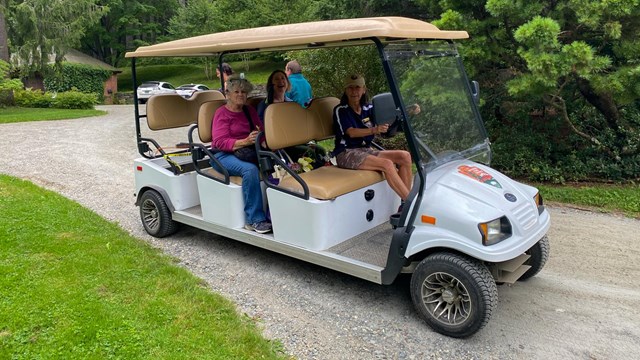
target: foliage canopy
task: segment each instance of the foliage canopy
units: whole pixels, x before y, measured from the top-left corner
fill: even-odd
[[[471,78],[479,81],[482,89],[481,110],[494,146],[494,166],[512,176],[555,182],[599,178],[619,180],[637,179],[640,170],[640,0],[535,0],[527,1],[493,0],[480,1],[464,0],[326,0],[273,0],[267,1],[231,0],[63,0],[45,4],[44,0],[5,0],[12,52],[27,60],[30,70],[41,69],[44,53],[61,53],[81,42],[83,50],[115,66],[124,66],[124,52],[143,45],[214,32],[268,25],[339,18],[394,15],[425,19],[444,29],[467,30],[472,38],[459,43],[458,47]],[[376,91],[375,64],[352,64],[346,52],[318,51],[285,55],[300,61],[317,94],[335,94],[347,70],[361,72],[371,79],[371,90]],[[215,59],[204,59],[205,73],[210,74]],[[35,23],[37,18],[48,18],[40,24]]]

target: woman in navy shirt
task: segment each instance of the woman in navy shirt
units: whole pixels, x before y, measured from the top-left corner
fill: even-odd
[[[375,134],[387,133],[389,124],[376,125],[371,118],[372,105],[368,103],[368,98],[366,92],[365,79],[360,75],[355,74],[348,77],[345,82],[345,91],[338,106],[334,109],[335,147],[333,154],[336,156],[337,166],[343,168],[382,171],[389,185],[404,202],[408,196],[412,178],[411,167],[411,156],[406,150],[376,150],[370,147]]]

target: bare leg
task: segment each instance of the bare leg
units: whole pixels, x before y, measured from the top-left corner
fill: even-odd
[[[382,158],[388,159],[398,166],[398,173],[404,184],[408,189],[412,189],[412,177],[413,179],[411,168],[412,164],[411,160],[411,156],[409,152],[402,150],[386,150],[380,152],[378,156]]]
[[[400,176],[393,161],[388,158],[384,158],[380,156],[369,155],[365,158],[364,162],[360,165],[359,169],[367,170],[382,171],[384,174],[389,185],[398,195],[403,201],[408,197],[409,189],[402,178]]]

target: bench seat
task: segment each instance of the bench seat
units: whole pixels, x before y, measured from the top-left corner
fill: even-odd
[[[351,192],[374,184],[384,180],[382,173],[376,171],[362,170],[353,170],[340,168],[333,166],[324,166],[312,171],[299,174],[309,188],[309,195],[314,198],[321,200],[330,200]],[[286,176],[280,180],[279,187],[292,191],[300,192],[302,189],[301,185],[291,176]]]
[[[202,172],[206,174],[222,181],[224,181],[224,175],[221,173],[212,168],[206,168],[201,170]],[[239,186],[243,185],[242,184],[242,177],[240,176],[230,176],[229,178],[230,182]]]
[[[344,169],[334,166],[323,166],[294,176],[290,166],[287,166],[287,175],[283,176],[277,185],[265,182],[275,240],[315,251],[323,251],[387,222],[401,201],[388,185],[382,173],[377,171]],[[314,99],[308,108],[302,108],[297,103],[289,102],[272,104],[265,110],[265,139],[270,149],[283,149],[333,137],[333,110],[340,99],[328,97]],[[268,157],[285,165],[295,159],[287,159],[272,150],[259,155]],[[267,175],[273,169],[262,169],[263,175]],[[308,191],[304,191],[303,185]]]
[[[281,149],[292,146],[303,144],[313,140],[321,140],[333,137],[333,110],[340,101],[336,98],[327,97],[313,100],[308,108],[303,108],[296,103],[290,102],[272,104],[267,109],[265,115],[265,135],[267,143],[272,149]],[[311,171],[299,174],[300,178],[304,181],[309,189],[309,196],[319,200],[329,200],[385,180],[383,174],[377,171],[344,169],[333,166],[322,166]],[[298,193],[302,193],[302,186],[292,175],[286,175],[280,181],[276,188]]]

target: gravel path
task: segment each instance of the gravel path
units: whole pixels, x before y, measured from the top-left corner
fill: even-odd
[[[469,339],[463,340],[449,338],[433,332],[418,318],[412,306],[408,290],[408,278],[403,277],[390,286],[381,286],[188,227],[168,239],[155,239],[144,233],[134,201],[133,159],[137,157],[132,106],[105,106],[108,116],[84,119],[0,125],[0,172],[26,179],[74,200],[121,226],[134,236],[146,241],[179,259],[180,263],[208,283],[211,289],[224,295],[236,303],[239,311],[256,319],[263,327],[265,336],[281,340],[289,353],[300,359],[529,359],[613,359],[638,357],[640,348],[640,220],[559,207],[550,207],[553,223],[549,234],[552,249],[551,258],[543,272],[526,283],[499,287],[499,306],[488,326]],[[186,130],[180,129],[161,136],[179,136],[178,141],[186,141]]]

